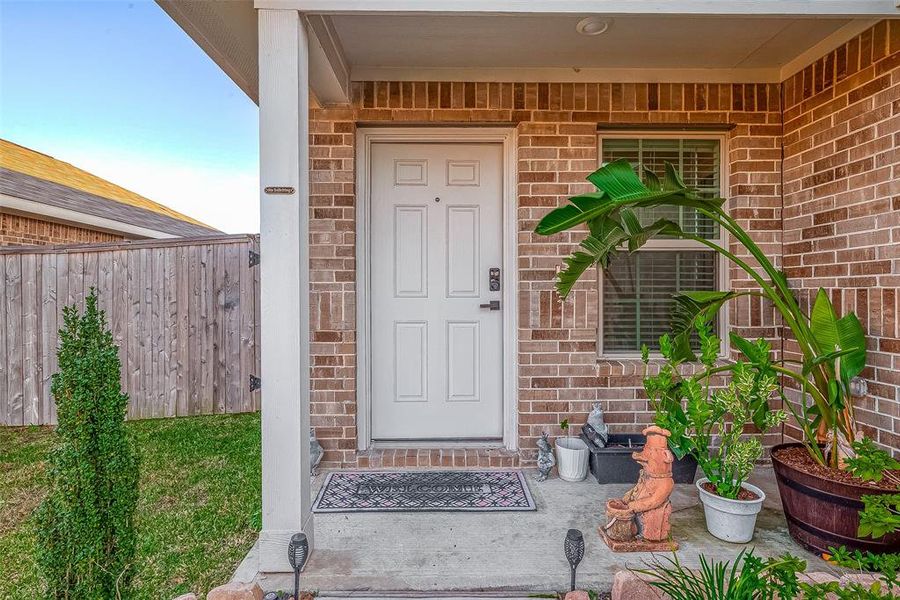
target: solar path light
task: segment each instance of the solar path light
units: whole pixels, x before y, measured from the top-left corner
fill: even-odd
[[[571,574],[571,591],[575,591],[576,579],[576,570],[584,555],[585,544],[582,532],[577,529],[569,529],[565,541],[564,546],[565,554],[570,566]]]
[[[309,551],[309,546],[306,533],[297,533],[292,536],[288,546],[288,559],[291,566],[294,571],[294,600],[299,600],[299,580],[300,572],[308,559]]]

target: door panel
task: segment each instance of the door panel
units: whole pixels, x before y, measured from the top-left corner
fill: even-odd
[[[493,439],[502,438],[502,311],[483,308],[479,305],[501,300],[501,290],[489,291],[488,268],[502,268],[502,146],[498,144],[379,144],[371,146],[371,219],[372,427],[375,440],[432,439]]]

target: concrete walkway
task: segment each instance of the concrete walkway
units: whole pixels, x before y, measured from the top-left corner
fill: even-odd
[[[457,513],[386,513],[316,514],[316,548],[302,576],[303,589],[363,596],[383,595],[395,591],[495,591],[538,593],[567,589],[569,575],[562,545],[568,528],[582,529],[586,542],[585,558],[578,571],[579,587],[604,591],[610,589],[615,571],[624,568],[641,568],[651,557],[650,553],[618,554],[609,551],[595,530],[602,521],[606,498],[623,496],[630,485],[600,485],[590,480],[574,484],[555,479],[537,483],[530,471],[527,478],[539,510],[533,512]],[[788,551],[807,560],[809,570],[834,571],[826,563],[799,547],[789,538],[771,468],[760,468],[752,481],[766,492],[767,500],[758,521],[755,540],[749,545],[730,544],[717,540],[707,533],[695,486],[679,485],[673,495],[673,535],[680,545],[679,559],[690,568],[697,565],[699,552],[716,559],[732,559],[743,549],[755,548],[757,555],[777,555]],[[254,578],[266,592],[292,588],[292,577],[284,574],[256,574],[252,550],[235,577],[246,582]],[[319,476],[314,486],[317,490],[323,478]]]

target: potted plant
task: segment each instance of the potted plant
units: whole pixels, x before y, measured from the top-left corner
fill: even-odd
[[[568,205],[554,209],[539,222],[536,232],[547,236],[587,224],[588,229],[579,249],[567,257],[555,287],[564,299],[578,280],[591,266],[607,267],[615,254],[622,249],[633,252],[658,235],[696,241],[723,256],[755,282],[757,287],[730,291],[681,292],[674,296],[673,353],[686,360],[693,356],[690,339],[699,316],[713,317],[724,304],[739,297],[756,297],[772,304],[795,342],[798,357],[771,363],[770,368],[795,390],[792,401],[783,400],[803,438],[798,444],[783,444],[773,448],[772,458],[790,531],[795,540],[818,553],[841,543],[853,549],[884,551],[900,543],[900,532],[888,533],[880,540],[867,540],[858,535],[859,511],[863,509],[862,496],[895,493],[895,484],[871,484],[847,469],[860,450],[850,384],[866,365],[866,340],[861,324],[853,312],[838,317],[825,291],[820,289],[810,312],[802,310],[784,275],[726,209],[723,198],[706,198],[685,185],[672,164],[666,164],[663,178],[646,170],[644,183],[625,159],[607,164],[587,177],[599,190],[573,197]],[[668,219],[658,219],[649,224],[642,224],[635,211],[662,206],[694,211],[728,232],[732,242],[729,248],[684,229]],[[884,463],[884,452],[875,448],[869,455]],[[745,351],[750,342],[735,347],[751,362]],[[730,250],[739,245],[742,251]]]
[[[566,433],[565,437],[558,437],[555,442],[558,465],[558,472],[560,479],[572,482],[582,481],[587,476],[589,451],[587,444],[580,438],[570,437],[569,432],[570,427],[567,419],[560,422],[560,428]]]
[[[678,367],[682,363],[668,335],[660,337],[661,352],[666,361],[656,375],[644,377],[644,385],[656,413],[656,424],[670,431],[669,445],[677,455],[691,455],[696,459],[705,476],[696,482],[709,532],[717,538],[734,543],[746,543],[752,539],[757,516],[766,497],[762,490],[745,481],[764,452],[758,436],[785,421],[786,413],[769,409],[769,401],[777,387],[776,373],[771,369],[770,345],[762,339],[745,348],[745,352],[756,359],[753,363],[739,361],[727,367],[731,377],[727,385],[716,389],[711,384],[714,374],[721,371],[716,365],[721,343],[706,317],[696,320],[702,371],[694,376],[681,377]],[[645,365],[649,363],[649,351],[645,345],[642,352]],[[740,346],[745,341],[734,335],[732,341]]]

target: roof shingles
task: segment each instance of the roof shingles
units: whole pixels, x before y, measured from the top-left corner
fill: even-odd
[[[217,230],[197,220],[105,180],[65,162],[5,140],[0,139],[0,168],[23,174],[35,179],[42,180],[99,198],[108,200],[165,217],[164,222],[179,221],[193,226],[190,230],[202,228],[207,233],[212,233]]]

